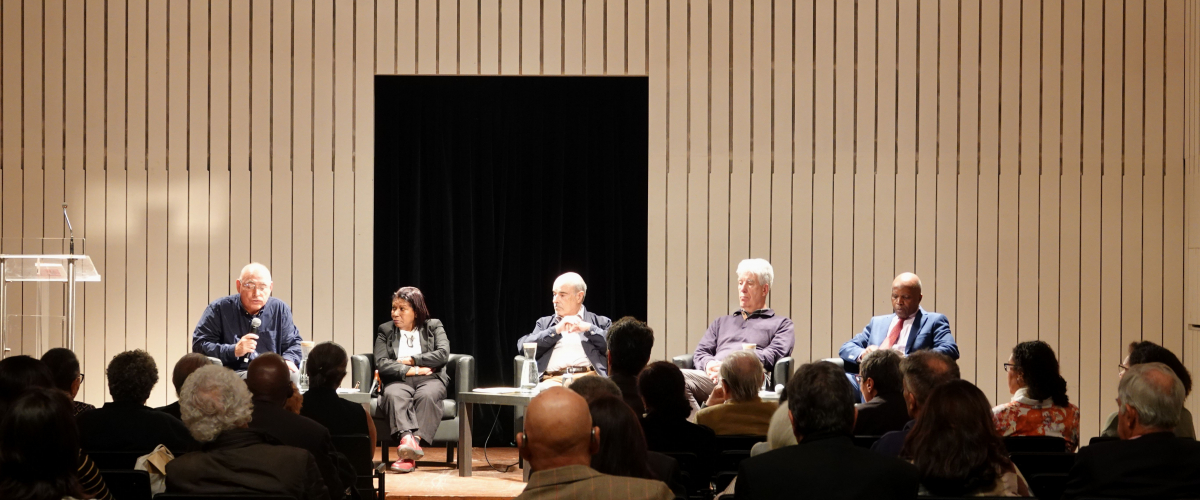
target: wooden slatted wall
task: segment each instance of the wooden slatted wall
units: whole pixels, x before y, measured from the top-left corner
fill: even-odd
[[[797,322],[796,358],[829,357],[874,314],[887,311],[888,284],[897,271],[914,270],[925,280],[925,307],[948,314],[963,352],[962,369],[998,402],[1008,398],[1001,364],[1016,341],[1041,338],[1058,349],[1073,398],[1083,407],[1085,435],[1092,435],[1110,409],[1122,344],[1140,337],[1160,342],[1196,363],[1198,348],[1185,348],[1184,249],[1197,256],[1200,244],[1184,242],[1184,158],[1196,158],[1198,12],[1196,0],[251,0],[15,0],[3,2],[0,62],[0,228],[4,237],[62,236],[58,205],[65,198],[106,281],[85,287],[80,312],[86,401],[105,399],[102,366],[125,348],[146,348],[167,372],[188,348],[190,330],[209,299],[230,292],[233,274],[248,260],[263,261],[275,271],[276,295],[292,304],[301,331],[311,340],[334,340],[358,352],[369,348],[372,246],[373,74],[649,75],[649,321],[660,333],[658,358],[691,351],[710,320],[734,307],[732,268],[744,257],[767,257],[777,268],[771,305]],[[163,377],[150,403],[174,399]],[[35,299],[26,289],[9,300],[13,310]],[[30,352],[32,339],[10,341],[15,352]]]

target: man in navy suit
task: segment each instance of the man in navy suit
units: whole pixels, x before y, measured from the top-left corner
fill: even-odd
[[[562,385],[563,375],[570,374],[607,376],[607,331],[612,323],[609,318],[588,311],[583,305],[587,287],[581,276],[573,271],[557,277],[552,289],[552,303],[556,314],[540,318],[531,333],[520,338],[517,343],[518,352],[523,353],[523,343],[537,343],[535,359],[543,383]]]
[[[893,349],[905,356],[914,351],[928,349],[947,355],[954,359],[959,359],[959,351],[950,329],[949,321],[945,315],[920,308],[922,285],[918,275],[906,272],[894,278],[891,291],[892,314],[873,317],[863,331],[842,346],[839,352],[849,379],[857,394],[861,394],[855,375],[858,371],[858,364],[864,355],[878,349]]]

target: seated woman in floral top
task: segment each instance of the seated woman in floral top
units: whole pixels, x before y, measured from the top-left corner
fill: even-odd
[[[992,408],[997,430],[1004,436],[1051,436],[1063,438],[1066,442],[1066,451],[1074,452],[1079,444],[1079,428],[1080,418],[1078,406],[1070,403],[1066,391],[1066,382],[1059,373],[1059,365],[1054,352],[1049,345],[1041,341],[1021,342],[1015,347],[1005,367],[1010,392],[1013,396],[1010,402]]]

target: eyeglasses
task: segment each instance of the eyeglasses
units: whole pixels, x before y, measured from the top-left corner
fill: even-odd
[[[258,283],[253,281],[249,281],[242,284],[242,289],[248,292],[257,291],[265,291],[271,287],[271,282],[263,283]]]
[[[855,377],[856,381],[861,385],[863,378],[860,374],[856,374]]]
[[[1016,364],[1008,363],[1004,363],[1003,366],[1005,371],[1008,372],[1017,367],[1017,365]]]
[[[81,383],[83,382],[85,378],[85,374],[83,373],[79,373],[78,378]]]
[[[1118,371],[1119,375],[1123,375],[1129,368],[1129,366],[1123,364],[1119,364],[1118,367]]]

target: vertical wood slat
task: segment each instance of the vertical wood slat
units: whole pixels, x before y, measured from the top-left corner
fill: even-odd
[[[873,299],[872,313],[889,310],[891,304],[887,295],[895,274],[896,192],[896,180],[897,164],[896,151],[898,111],[897,104],[897,55],[898,15],[896,3],[884,1],[876,3],[877,17],[877,30],[876,51],[878,63],[875,94],[877,99],[876,106],[878,110],[875,127],[876,163],[874,174],[874,229],[873,268],[874,280],[869,292]],[[856,317],[856,324],[865,324],[863,317]]]
[[[1017,342],[1038,338],[1040,300],[1038,294],[1040,185],[1039,172],[1050,171],[1041,165],[1039,137],[1041,125],[1043,80],[1041,74],[1041,15],[1040,0],[1022,0],[1019,10],[1020,21],[1019,32],[1011,35],[1019,40],[1018,67],[1019,75],[1013,82],[1019,90],[1019,108],[1016,137],[1019,142],[1015,156],[1017,160],[1016,251],[1017,261],[1016,328],[1013,332],[1020,332],[999,348],[998,357],[1007,359],[1006,355]]]
[[[1121,305],[1120,339],[1122,347],[1142,339],[1143,279],[1143,186],[1145,173],[1144,162],[1144,73],[1144,16],[1145,0],[1128,0],[1124,7],[1123,60],[1124,95],[1122,156],[1123,162],[1121,181],[1121,255],[1120,259]]]
[[[853,271],[855,211],[854,206],[854,177],[858,163],[854,155],[856,109],[855,94],[855,17],[853,1],[840,0],[834,8],[833,70],[833,119],[831,128],[833,133],[832,178],[832,287],[830,315],[828,356],[834,355],[851,331],[853,307]]]
[[[914,238],[914,266],[912,270],[933,286],[922,288],[923,300],[938,309],[939,303],[937,299],[940,293],[936,271],[938,234],[937,227],[939,204],[943,202],[937,195],[938,151],[938,141],[939,39],[939,31],[920,29],[924,26],[938,25],[940,6],[937,0],[918,0],[914,16],[916,20],[914,45],[916,49],[916,95],[915,152],[916,160],[914,200],[920,200],[915,203],[915,224],[911,229],[906,226],[899,226],[911,234],[921,236]]]
[[[1080,192],[1080,291],[1079,332],[1095,332],[1088,342],[1080,342],[1079,358],[1080,364],[1080,408],[1103,408],[1102,404],[1110,400],[1109,394],[1101,391],[1101,382],[1108,377],[1100,377],[1100,366],[1112,363],[1102,363],[1099,334],[1102,323],[1101,284],[1101,203],[1100,194],[1102,154],[1099,146],[1102,137],[1103,89],[1101,85],[1104,66],[1104,29],[1102,3],[1084,1],[1083,5],[1082,134],[1082,174]],[[1081,440],[1098,426],[1100,415],[1082,416]]]
[[[1122,171],[1124,110],[1123,96],[1124,49],[1123,45],[1124,15],[1123,4],[1105,3],[1103,13],[1104,32],[1103,47],[1103,87],[1102,128],[1103,152],[1101,164],[1100,198],[1101,202],[1100,261],[1100,346],[1098,359],[1102,367],[1124,357],[1121,328],[1123,315],[1121,277],[1122,256]],[[1100,401],[1104,401],[1117,391],[1117,379],[1110,377],[1100,377]]]
[[[332,259],[329,265],[332,269],[332,312],[335,318],[332,328],[333,341],[343,346],[353,346],[353,322],[342,319],[348,314],[352,317],[354,294],[353,284],[354,254],[353,218],[354,196],[353,173],[354,93],[354,30],[356,1],[339,0],[334,3],[333,50],[334,75],[333,86],[334,93],[333,114],[333,182],[324,186],[332,186]]]
[[[24,235],[22,225],[23,185],[23,134],[22,113],[23,109],[22,80],[24,5],[19,2],[6,2],[0,9],[4,30],[0,37],[3,42],[3,59],[0,63],[3,73],[0,78],[0,124],[5,135],[0,139],[0,145],[3,149],[3,165],[22,165],[22,169],[10,167],[0,173],[4,196],[0,202],[3,212],[0,222],[3,234],[18,238]],[[9,288],[8,301],[5,305],[8,311],[22,311],[24,286],[19,285]],[[8,347],[16,354],[24,353],[23,338],[14,335],[5,339],[7,345],[0,348]],[[6,241],[5,251],[19,252],[24,250],[17,245],[11,251],[7,245],[15,245]],[[0,319],[9,322],[8,317]]]
[[[678,350],[668,347],[671,353],[682,353],[695,348],[711,319],[708,311],[710,282],[709,269],[710,260],[708,227],[710,223],[709,172],[712,167],[708,153],[710,147],[708,106],[709,92],[709,9],[694,6],[685,12],[688,42],[687,89],[688,122],[686,126],[688,166],[686,170],[687,184],[686,202],[687,258],[686,295],[687,313],[684,338]]]
[[[106,22],[103,1],[86,2],[83,26],[85,43],[83,48],[84,58],[84,170],[83,174],[84,208],[90,215],[85,226],[85,237],[90,240],[87,250],[96,266],[101,269],[107,267],[104,235],[108,223],[103,215],[106,210],[105,170],[106,165],[105,144],[106,95],[104,86],[105,82],[106,55],[104,47]],[[81,310],[83,339],[77,338],[77,346],[81,345],[96,362],[92,363],[94,370],[107,365],[107,358],[103,356],[106,347],[104,326],[106,309],[106,299],[103,286],[84,286],[82,292],[87,302]],[[103,388],[107,399],[107,386]]]
[[[958,2],[941,0],[938,5],[939,23],[937,111],[937,148],[936,155],[938,168],[932,173],[935,179],[936,193],[936,221],[935,274],[932,280],[936,291],[934,307],[950,319],[952,329],[959,323],[957,263],[959,211],[958,184],[962,167],[959,163],[960,153],[958,132],[962,124],[958,119],[960,105],[957,98],[961,93],[958,79],[959,69],[960,12]]]
[[[540,55],[542,59],[541,68],[541,75],[561,75],[564,71],[562,58],[563,54],[563,19],[562,12],[563,6],[561,2],[541,2],[542,10],[540,18],[542,33],[542,45]],[[644,23],[644,7],[642,13]]]
[[[834,31],[835,15],[833,3],[817,1],[813,14],[814,32],[814,83],[813,113],[815,126],[811,137],[814,163],[812,173],[812,238],[811,357],[818,358],[829,356],[832,347],[832,282],[833,248],[832,244],[833,228],[833,170],[834,166],[833,133],[829,124],[833,123],[834,100],[827,98],[833,96],[834,80]]]
[[[374,73],[371,61],[375,36],[372,20],[376,14],[369,4],[361,4],[357,6],[355,57],[354,171],[353,176],[354,200],[371,200],[374,195],[374,135],[372,126],[375,116],[372,108],[374,83]],[[372,352],[373,338],[359,332],[372,332],[373,283],[372,279],[374,214],[372,204],[357,202],[348,205],[353,205],[353,311],[353,321],[349,343],[342,345],[352,352]],[[443,54],[454,55],[454,36],[445,36],[454,33],[454,25],[445,21],[442,25],[443,39],[447,42],[442,45]],[[441,10],[446,19],[454,19],[455,13],[451,7]],[[349,378],[343,380],[343,385],[349,387]]]
[[[47,3],[42,16],[44,26],[40,52],[37,57],[41,58],[43,88],[41,97],[44,101],[42,122],[44,129],[42,144],[45,157],[43,168],[43,211],[45,215],[42,222],[43,235],[47,238],[62,238],[66,230],[66,224],[57,215],[61,210],[61,204],[66,198],[64,190],[65,181],[64,148],[64,105],[66,100],[64,93],[64,42],[65,6],[61,3]],[[49,303],[50,311],[65,311],[65,293],[51,293]],[[52,339],[51,345],[65,344],[65,339]],[[45,249],[50,250],[49,244]]]
[[[795,21],[792,32],[795,39],[795,91],[793,143],[795,164],[793,168],[792,189],[794,200],[792,206],[792,283],[791,309],[796,335],[796,342],[793,349],[793,357],[802,360],[819,358],[823,355],[813,353],[813,328],[812,299],[814,295],[813,282],[813,257],[812,236],[814,203],[812,198],[814,163],[813,159],[814,105],[813,93],[815,86],[814,77],[816,69],[814,53],[814,37],[802,34],[811,33],[816,21],[814,14],[815,2],[810,0],[805,0],[797,3],[794,13]]]
[[[416,0],[416,24],[415,28],[416,44],[416,73],[428,75],[437,73],[439,60],[438,51],[439,47],[438,30],[438,0]],[[335,17],[334,21],[338,26],[343,21],[345,16],[350,15],[351,8],[347,4],[345,9],[339,9],[340,5],[335,1],[334,12],[336,17],[340,13],[343,19]],[[352,40],[342,38],[335,33],[335,44],[339,46]]]
[[[665,79],[659,78],[649,81],[650,105],[648,111],[648,126],[650,133],[648,148],[648,186],[647,231],[648,241],[661,242],[665,240],[667,228],[666,184],[667,170],[667,102],[668,90]],[[665,325],[667,317],[666,286],[667,282],[666,270],[667,257],[664,244],[650,245],[647,252],[648,269],[647,286],[647,322],[653,325]],[[667,62],[667,14],[665,4],[661,2],[651,2],[646,19],[650,30],[648,64],[653,67],[664,68]],[[654,355],[662,359],[671,356],[664,341],[661,348],[656,347]],[[563,27],[565,37],[572,34],[572,28],[579,27],[568,20]],[[564,73],[578,72],[578,67],[569,67],[564,59]],[[564,15],[572,11],[569,4],[564,9]],[[567,47],[573,44],[564,44],[564,54]],[[570,51],[574,55],[580,52]]]
[[[144,4],[147,23],[146,37],[142,42],[146,49],[146,118],[145,122],[146,144],[146,207],[145,211],[146,231],[146,286],[145,323],[147,332],[167,332],[167,239],[168,229],[166,164],[167,130],[167,7],[166,3],[149,1]],[[157,360],[167,360],[167,335],[148,335],[146,340],[147,352]],[[169,391],[165,386],[151,396],[165,402],[168,398]]]
[[[290,305],[293,301],[294,275],[292,264],[293,245],[292,236],[292,212],[295,205],[292,196],[293,159],[291,155],[294,137],[292,127],[291,104],[294,100],[292,76],[296,70],[293,66],[292,29],[281,29],[293,25],[293,2],[289,0],[273,0],[271,10],[273,23],[270,37],[271,51],[269,88],[270,92],[270,169],[266,176],[268,184],[258,191],[270,201],[271,209],[267,218],[270,223],[268,232],[260,233],[258,237],[270,240],[269,252],[270,268],[274,282],[272,294]]]
[[[214,233],[211,223],[209,202],[210,198],[209,125],[209,48],[211,41],[209,26],[210,4],[192,1],[188,28],[189,74],[189,86],[187,188],[187,257],[186,264],[188,289],[185,301],[186,312],[181,327],[170,334],[181,341],[181,348],[175,355],[159,362],[164,374],[173,373],[174,366],[180,357],[191,351],[191,335],[201,315],[214,294],[210,290],[209,271],[210,234]],[[172,387],[168,389],[171,399],[179,397]]]
[[[129,333],[125,311],[127,296],[127,280],[131,277],[126,271],[127,226],[118,221],[123,221],[126,208],[126,186],[127,180],[125,111],[126,93],[126,38],[125,1],[115,0],[107,2],[105,21],[106,75],[105,132],[106,168],[102,179],[106,203],[103,215],[106,221],[104,239],[106,262],[104,280],[101,284],[105,298],[104,343],[106,360],[125,350]],[[158,360],[158,364],[166,364],[164,360]]]
[[[43,96],[42,67],[39,55],[42,48],[43,30],[43,10],[41,4],[26,2],[22,9],[21,30],[23,51],[18,56],[22,66],[20,74],[23,99],[21,117],[22,141],[26,146],[36,147],[44,143],[43,116]],[[23,192],[22,231],[26,238],[38,238],[42,236],[44,202],[42,198],[44,177],[44,157],[25,157],[22,163],[24,170],[22,188]],[[48,310],[44,300],[49,298],[49,284],[22,286],[23,303],[30,306],[37,305],[39,310]],[[23,335],[23,351],[36,355],[38,340],[37,335]],[[33,240],[27,240],[21,250],[30,253],[42,252],[42,245]],[[39,327],[47,329],[51,326],[48,320],[36,320],[25,322],[30,328]],[[57,345],[59,341],[51,337],[48,331],[43,330],[45,344],[42,349]]]
[[[312,201],[312,283],[324,286],[312,286],[312,329],[309,338],[316,342],[333,341],[334,317],[331,308],[316,307],[315,304],[331,304],[333,300],[332,284],[333,280],[333,189],[333,172],[334,72],[334,31],[332,2],[314,1],[313,51],[314,55],[312,81],[313,88]],[[401,35],[399,72],[416,72],[415,45],[404,46],[405,34],[415,34],[415,5],[401,2],[398,10],[401,20],[397,33]]]
[[[1022,3],[1018,0],[1009,0],[1002,3],[1000,16],[999,89],[1000,102],[999,123],[997,231],[997,279],[995,355],[992,359],[984,358],[979,359],[981,370],[991,366],[997,380],[1006,380],[1001,364],[1005,362],[1017,340],[1020,323],[1019,236],[1019,215],[1020,191],[1020,115],[1021,83]],[[1006,385],[998,383],[991,399],[1001,401],[1007,390]]]
[[[121,59],[127,59],[123,103],[125,114],[126,166],[126,203],[122,209],[127,242],[125,260],[127,274],[124,305],[126,348],[149,350],[149,337],[146,326],[147,282],[147,240],[148,228],[146,224],[147,191],[146,138],[147,44],[147,3],[143,0],[130,0],[118,15],[125,31],[121,41],[126,49]],[[165,405],[169,384],[156,384],[148,405]],[[111,273],[105,272],[105,279]]]
[[[959,366],[963,378],[976,379],[977,367],[979,294],[979,211],[978,197],[979,193],[980,97],[980,5],[976,2],[964,2],[959,16],[961,45],[959,49],[961,64],[961,78],[959,82],[959,128],[958,201],[956,267],[954,272],[957,297],[951,326],[960,350]]]
[[[1163,345],[1163,256],[1164,162],[1165,141],[1164,136],[1165,47],[1166,0],[1150,0],[1145,3],[1145,57],[1144,155],[1143,216],[1142,285],[1141,295],[1142,312],[1140,329],[1145,339]]]
[[[167,6],[166,44],[167,48],[167,98],[166,113],[167,155],[165,168],[167,172],[167,202],[166,267],[166,352],[159,364],[170,368],[177,359],[191,349],[190,334],[193,325],[188,324],[188,301],[189,181],[188,145],[189,141],[189,51],[190,47],[189,32],[190,12],[186,3],[175,2]]]
[[[521,69],[520,0],[500,0],[500,74],[507,75],[519,75]]]
[[[605,39],[606,31],[605,27],[606,17],[605,0],[584,0],[583,10],[584,20],[584,73],[590,75],[605,75],[606,52]],[[683,9],[686,20],[686,4],[680,4]],[[677,28],[686,28],[686,21],[681,25],[676,25]]]
[[[666,200],[666,320],[663,325],[667,334],[666,346],[669,353],[683,353],[688,349],[688,263],[690,259],[688,244],[688,149],[688,29],[686,0],[671,0],[667,5],[667,20],[668,26],[666,79],[667,83],[667,118],[666,127],[667,139],[666,188],[664,193]],[[585,62],[585,72],[591,72],[590,62]],[[590,43],[585,39],[585,60]],[[591,38],[594,33],[588,33],[587,38]],[[584,11],[587,15],[590,7]]]
[[[750,99],[751,118],[749,135],[751,143],[750,152],[749,195],[748,200],[750,211],[748,225],[749,233],[747,258],[770,258],[773,166],[771,140],[772,135],[773,95],[772,91],[773,81],[772,47],[773,43],[772,0],[753,0],[750,4],[750,23],[755,29],[749,32],[751,74]]]
[[[1188,323],[1192,323],[1192,317],[1185,319],[1183,274],[1176,271],[1185,268],[1185,247],[1193,247],[1199,232],[1190,230],[1184,239],[1185,206],[1184,197],[1185,175],[1185,110],[1184,70],[1188,69],[1194,73],[1200,65],[1195,64],[1197,51],[1192,51],[1192,66],[1185,66],[1184,51],[1168,49],[1165,62],[1164,173],[1163,267],[1164,271],[1162,324],[1164,329],[1163,346],[1177,353],[1184,351],[1184,335]],[[1185,42],[1185,34],[1184,9],[1180,2],[1168,2],[1166,6],[1165,47],[1181,47]],[[1194,135],[1198,129],[1194,120],[1196,113],[1194,100],[1190,112],[1193,117],[1189,131]],[[1200,21],[1192,16],[1191,30],[1200,28]],[[1199,360],[1185,356],[1185,361],[1194,368]],[[1194,266],[1197,262],[1189,259],[1186,266]],[[1196,95],[1193,81],[1193,100]],[[1196,222],[1189,221],[1193,229]],[[1192,37],[1193,46],[1198,42]],[[1188,340],[1195,346],[1196,340]],[[1191,408],[1196,409],[1194,400]],[[1188,205],[1190,211],[1195,205]],[[1193,1],[1192,10],[1196,7]]]
[[[1000,77],[1000,2],[982,2],[979,13],[980,63],[978,152],[979,156],[978,207],[978,243],[977,348],[973,355],[978,366],[975,371],[976,384],[987,396],[998,393],[998,371],[995,365],[997,346],[998,294],[999,197]]]
[[[1062,173],[1062,153],[1060,143],[1063,135],[1060,124],[1062,63],[1062,0],[1048,0],[1042,9],[1041,37],[1042,45],[1041,49],[1042,99],[1040,106],[1040,173],[1039,222],[1038,289],[1039,305],[1037,330],[1040,339],[1049,343],[1059,355],[1061,366],[1062,342],[1058,327],[1061,298],[1059,291],[1060,245],[1059,228]]]
[[[730,84],[731,55],[730,50],[731,3],[727,0],[714,1],[708,12],[709,16],[707,35],[710,39],[711,61],[707,75],[710,89],[708,99],[710,164],[706,166],[708,177],[708,199],[713,200],[728,200],[730,184]],[[709,203],[707,232],[708,250],[707,294],[708,299],[707,318],[711,320],[731,312],[732,303],[730,297],[732,286],[729,249],[729,203]],[[689,347],[696,345],[689,336]],[[690,331],[688,335],[698,335]]]
[[[750,170],[752,103],[751,73],[752,67],[751,45],[753,40],[751,1],[736,1],[731,2],[729,32],[729,54],[732,71],[729,84],[731,89],[729,120],[729,195],[730,204],[728,214],[728,265],[722,274],[729,277],[732,288],[737,286],[736,268],[741,260],[752,257],[750,251],[750,209],[748,201],[752,195],[750,189]],[[726,314],[738,308],[738,302],[731,300],[737,297],[737,292],[732,289]]]
[[[1062,5],[1062,59],[1061,144],[1061,169],[1059,231],[1060,240],[1059,255],[1059,323],[1057,329],[1060,341],[1056,351],[1059,355],[1060,371],[1068,383],[1068,391],[1078,402],[1082,393],[1083,378],[1080,371],[1081,239],[1081,196],[1082,150],[1083,26],[1081,22],[1067,22],[1081,19],[1083,12],[1083,0],[1063,0]]]
[[[795,284],[792,274],[793,264],[791,256],[793,195],[793,97],[794,87],[792,38],[793,34],[793,4],[789,1],[775,1],[770,5],[774,21],[772,46],[773,66],[772,97],[774,104],[771,124],[771,170],[770,247],[766,253],[775,271],[775,281],[770,291],[770,305],[779,313],[792,319],[792,288]]]
[[[291,302],[294,322],[303,338],[315,341],[313,292],[314,288],[314,241],[313,234],[314,200],[313,130],[314,122],[314,61],[313,2],[309,0],[297,1],[293,11],[295,27],[293,38],[294,63],[292,127],[295,139],[292,144],[292,191],[293,211],[291,221],[293,288]],[[381,8],[377,15],[379,29],[376,64],[380,66],[379,71],[395,65],[395,4],[383,1],[380,6],[392,6],[390,11]]]
[[[846,336],[856,334],[855,328],[866,319],[876,314],[873,305],[877,293],[874,288],[875,276],[875,234],[877,227],[884,225],[876,223],[876,198],[877,154],[875,132],[877,125],[877,58],[881,56],[877,51],[877,32],[879,28],[876,14],[878,1],[865,1],[857,5],[856,69],[854,88],[856,114],[854,131],[855,155],[853,178],[854,223],[853,228],[852,296],[849,321],[841,335]]]

